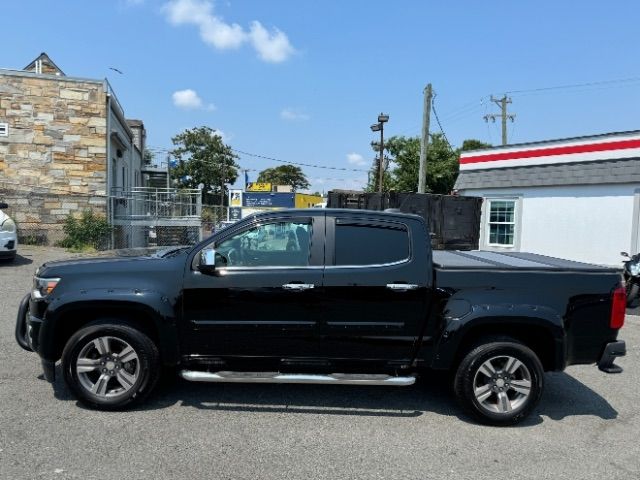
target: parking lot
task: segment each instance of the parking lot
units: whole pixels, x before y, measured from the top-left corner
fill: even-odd
[[[621,375],[605,375],[592,366],[570,367],[566,372],[547,374],[545,395],[536,411],[524,424],[509,428],[478,426],[460,412],[444,378],[435,375],[407,388],[300,385],[191,384],[178,379],[165,381],[147,404],[133,411],[110,413],[86,410],[71,397],[59,375],[53,388],[43,379],[38,356],[21,350],[14,340],[15,314],[21,297],[29,290],[34,269],[42,262],[70,255],[59,248],[23,247],[14,265],[0,265],[0,479],[111,479],[230,478],[249,479],[284,478],[476,479],[481,478],[628,479],[640,477],[640,375],[639,371],[640,317],[630,314],[620,336],[627,341],[628,355],[617,362],[626,369]]]

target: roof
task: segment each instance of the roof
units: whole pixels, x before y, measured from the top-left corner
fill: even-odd
[[[556,164],[536,165],[508,168],[465,170],[460,172],[454,188],[458,190],[492,188],[573,185],[640,183],[640,156],[638,158]]]
[[[65,74],[51,59],[45,52],[43,52],[22,70],[29,71],[36,67],[35,66],[36,62],[40,60],[45,64],[49,66],[53,70],[63,76],[65,76]],[[50,74],[52,72],[46,72]]]
[[[551,165],[575,163],[597,162],[607,160],[634,159],[640,157],[640,131],[612,133],[596,136],[557,140],[519,145],[508,145],[496,148],[464,152],[460,155],[460,171],[521,167],[537,165]]]
[[[583,141],[596,140],[604,140],[608,137],[617,136],[631,136],[640,135],[640,130],[627,130],[629,131],[611,132],[600,134],[561,138],[559,139],[553,139],[530,142],[525,142],[491,147],[482,149],[470,150],[463,152],[463,154],[470,153],[474,154],[479,153],[486,153],[512,149],[521,147],[550,146],[554,144]]]

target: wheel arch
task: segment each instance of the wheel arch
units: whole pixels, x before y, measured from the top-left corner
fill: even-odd
[[[539,358],[545,371],[555,371],[565,369],[565,353],[564,330],[557,322],[544,317],[522,316],[510,316],[508,317],[478,317],[468,321],[464,324],[452,325],[455,321],[449,323],[445,328],[437,347],[432,366],[437,369],[455,369],[465,355],[475,347],[496,339],[512,339],[530,348]]]
[[[40,338],[46,342],[41,344],[41,355],[48,360],[55,361],[61,358],[62,352],[69,338],[80,329],[89,324],[98,320],[107,319],[130,325],[144,333],[155,343],[160,352],[162,364],[171,365],[177,363],[179,355],[178,351],[177,330],[174,318],[168,318],[149,305],[140,302],[121,300],[91,300],[69,303],[55,310],[55,314],[47,316],[43,323]]]

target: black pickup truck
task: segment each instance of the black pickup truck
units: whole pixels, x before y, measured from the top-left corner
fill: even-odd
[[[594,364],[607,373],[621,372],[614,359],[625,354],[625,343],[616,339],[625,317],[625,292],[617,270],[525,253],[431,251],[428,231],[422,217],[398,213],[329,209],[281,210],[247,217],[193,247],[169,249],[146,255],[75,259],[46,263],[37,270],[32,291],[21,302],[16,328],[16,339],[23,348],[39,353],[47,381],[55,381],[55,363],[60,359],[66,384],[84,404],[101,409],[119,409],[144,400],[155,386],[163,366],[177,367],[183,379],[204,382],[261,382],[407,386],[426,368],[452,371],[454,390],[463,407],[480,420],[495,425],[516,423],[532,411],[542,394],[545,371],[559,371],[572,364]]]

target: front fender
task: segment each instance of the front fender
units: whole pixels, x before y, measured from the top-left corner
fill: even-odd
[[[116,316],[123,313],[137,322],[151,322],[150,328],[157,333],[159,347],[164,363],[173,364],[177,362],[179,357],[176,305],[176,299],[170,299],[160,292],[155,291],[126,288],[96,288],[64,293],[50,300],[47,306],[39,336],[40,342],[39,354],[45,359],[54,361],[59,358],[62,348],[58,340],[61,333],[67,330],[64,324],[71,316],[82,325],[83,319],[75,317],[73,313],[90,310],[92,319],[101,316]]]
[[[440,369],[448,369],[454,366],[456,360],[461,353],[461,348],[474,343],[476,338],[486,334],[497,335],[515,336],[526,342],[526,332],[534,330],[544,332],[552,341],[553,368],[559,370],[564,368],[566,355],[565,348],[565,333],[562,316],[552,308],[546,306],[510,303],[483,303],[473,304],[467,300],[451,298],[444,311],[442,330],[432,360],[431,368]]]

